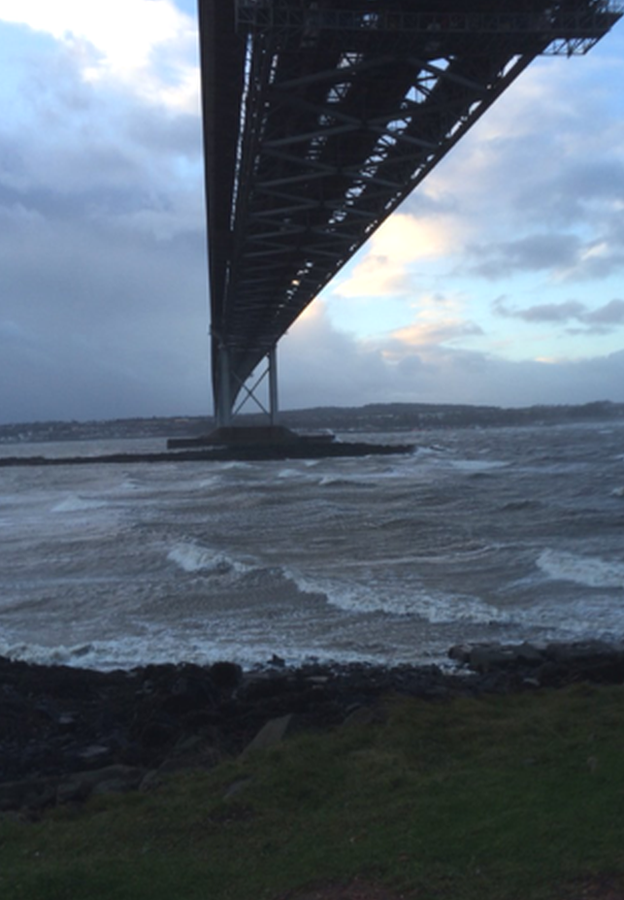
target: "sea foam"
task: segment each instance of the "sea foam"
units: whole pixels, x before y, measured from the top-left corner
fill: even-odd
[[[55,505],[52,509],[53,512],[80,512],[88,510],[104,508],[110,504],[107,501],[83,498],[79,495],[72,494],[62,501]]]
[[[542,552],[537,561],[539,568],[552,579],[570,581],[594,588],[624,588],[624,562],[604,560],[598,557],[587,557],[550,549],[546,549]]]
[[[187,573],[208,573],[220,575],[229,573],[233,571],[240,573],[246,571],[249,567],[235,560],[223,552],[204,546],[192,541],[176,543],[168,552],[167,558],[176,564]]]
[[[398,616],[416,616],[434,624],[468,623],[483,624],[512,622],[512,617],[508,613],[472,596],[420,590],[416,588],[411,590],[397,589],[391,593],[375,585],[366,585],[352,581],[344,582],[338,580],[310,578],[289,569],[284,571],[302,593],[324,596],[329,604],[352,613],[382,613]]]

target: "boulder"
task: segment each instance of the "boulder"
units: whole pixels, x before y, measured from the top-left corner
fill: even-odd
[[[292,723],[293,719],[292,713],[284,716],[271,720],[266,723],[242,752],[241,755],[243,758],[256,751],[266,749],[282,741]]]
[[[58,783],[55,798],[57,803],[65,803],[73,801],[83,801],[92,794],[121,793],[138,788],[145,775],[145,770],[135,767],[120,765],[112,765],[100,769],[76,773]]]

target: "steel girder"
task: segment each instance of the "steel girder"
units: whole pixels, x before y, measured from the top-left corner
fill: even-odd
[[[311,301],[538,54],[587,52],[623,14],[619,5],[607,0],[329,0],[199,0],[215,404],[227,417],[242,384]]]

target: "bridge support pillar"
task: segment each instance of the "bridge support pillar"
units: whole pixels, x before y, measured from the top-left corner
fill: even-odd
[[[279,414],[278,401],[277,357],[277,345],[274,345],[267,356],[268,363],[269,393],[269,410],[270,422],[272,426],[277,426]]]
[[[279,424],[277,354],[277,348],[274,344],[264,358],[266,365],[253,384],[249,386],[236,376],[228,348],[216,342],[213,346],[214,372],[214,405],[216,429],[209,434],[199,437],[173,438],[168,441],[168,447],[174,449],[194,447],[226,446],[237,452],[250,454],[253,459],[254,448],[262,447],[265,454],[267,447],[275,447],[275,453],[283,453],[285,445],[289,447],[310,440]],[[250,425],[235,424],[234,420],[248,400],[252,400],[265,416],[265,424]],[[334,436],[323,435],[314,439],[317,443],[328,444]],[[263,394],[264,404],[258,395],[258,388],[266,381]],[[236,406],[238,394],[242,394],[242,399]]]
[[[220,345],[217,350],[218,354],[218,371],[219,375],[218,388],[215,398],[215,415],[217,427],[230,427],[232,418],[233,399],[231,395],[231,385],[229,351],[226,346]]]
[[[217,354],[217,364],[218,380],[214,399],[216,424],[218,428],[231,428],[234,419],[248,401],[252,400],[267,417],[271,426],[277,426],[279,415],[277,361],[277,348],[275,344],[266,355],[266,367],[255,382],[250,386],[239,380],[237,384],[236,375],[232,373],[229,349],[221,344],[214,349]],[[268,401],[262,402],[257,393],[258,387],[268,379]],[[235,408],[238,393],[244,396]]]

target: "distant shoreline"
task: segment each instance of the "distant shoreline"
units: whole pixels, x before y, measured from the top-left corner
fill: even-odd
[[[285,410],[280,415],[280,424],[297,431],[317,432],[326,429],[343,433],[405,433],[451,428],[465,428],[512,427],[624,421],[624,403],[597,401],[580,405],[538,405],[520,408],[507,408],[474,405],[405,403],[371,404],[360,407],[323,407],[301,410]],[[210,416],[179,416],[173,417],[130,418],[98,421],[71,422],[55,421],[0,424],[0,446],[29,443],[118,439],[141,439],[191,437],[209,433],[215,426]],[[247,427],[266,425],[264,417],[253,415],[242,415],[236,421]]]

